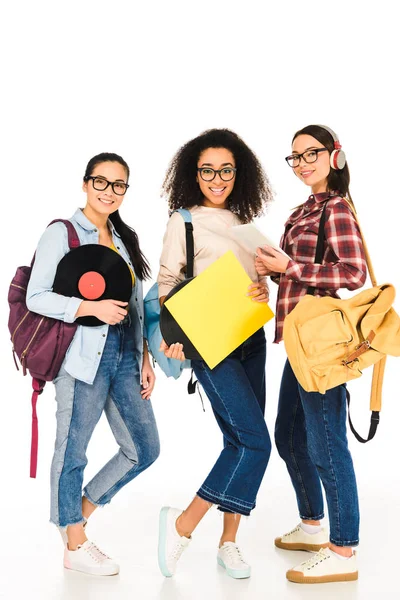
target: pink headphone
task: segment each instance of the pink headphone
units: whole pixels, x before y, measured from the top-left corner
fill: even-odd
[[[343,169],[346,163],[346,156],[344,152],[337,136],[333,130],[328,127],[323,125],[318,126],[324,129],[330,133],[334,141],[334,149],[330,156],[330,164],[333,169],[338,170]]]

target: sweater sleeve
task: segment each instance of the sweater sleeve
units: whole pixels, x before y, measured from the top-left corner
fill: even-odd
[[[350,208],[345,202],[338,202],[332,206],[325,224],[325,241],[338,259],[332,262],[322,264],[310,263],[302,263],[290,259],[285,273],[288,278],[303,284],[319,288],[335,289],[344,288],[355,290],[363,286],[366,280],[367,268],[361,235],[358,225]]]
[[[186,239],[184,222],[180,213],[173,213],[169,219],[163,241],[163,247],[160,259],[160,267],[157,281],[159,288],[159,297],[165,296],[179,283],[185,278],[186,260]]]

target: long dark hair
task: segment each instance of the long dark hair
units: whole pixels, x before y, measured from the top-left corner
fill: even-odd
[[[181,147],[173,158],[168,168],[162,188],[163,195],[167,195],[170,211],[180,208],[189,208],[203,203],[203,195],[196,181],[198,159],[202,152],[209,148],[224,148],[230,151],[234,156],[237,170],[234,188],[228,198],[228,208],[237,215],[242,223],[246,223],[263,213],[266,206],[272,199],[272,192],[268,178],[257,157],[239,136],[229,129],[211,129],[204,132]]]
[[[350,174],[347,162],[342,170],[336,170],[331,167],[327,180],[327,191],[332,192],[338,191],[342,197],[347,197],[351,200],[351,197],[349,189],[350,179]],[[328,149],[330,154],[335,150],[334,144],[334,140],[330,132],[318,125],[309,125],[296,132],[292,140],[292,144],[297,137],[301,135],[310,135],[319,141],[324,147]]]
[[[108,216],[111,222],[112,222],[117,232],[120,236],[127,250],[133,265],[136,276],[142,280],[149,278],[151,274],[149,263],[143,254],[140,249],[138,237],[135,231],[124,222],[121,217],[118,210]],[[92,174],[96,166],[104,162],[116,162],[123,166],[127,175],[127,181],[129,180],[130,170],[128,165],[122,157],[114,153],[100,153],[92,158],[87,165],[83,179],[86,183]]]

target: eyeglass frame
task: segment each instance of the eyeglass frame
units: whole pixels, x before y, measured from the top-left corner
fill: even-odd
[[[237,169],[238,168],[227,166],[222,169],[216,170],[210,167],[201,167],[197,168],[197,170],[200,174],[200,176],[203,181],[210,182],[214,180],[217,174],[218,174],[221,180],[226,182],[231,181],[233,180],[236,175]],[[205,180],[202,175],[202,171],[206,169],[214,172],[214,177],[213,175],[212,179]],[[221,172],[227,169],[233,171],[233,176],[229,179],[223,179],[221,176]]]
[[[101,176],[86,176],[85,181],[93,180],[92,181],[93,188],[97,191],[105,191],[111,184],[111,186],[113,193],[119,196],[124,196],[130,186],[126,183],[122,181],[117,181],[111,182],[109,181],[105,178]],[[94,186],[94,180],[96,179],[100,179],[108,184],[106,186],[104,189],[100,190]],[[123,184],[126,188],[124,193],[123,194],[119,194],[119,193],[115,191],[114,186],[114,185],[118,184]]]
[[[318,161],[319,156],[318,156],[320,152],[327,151],[329,152],[328,148],[322,147],[324,148],[311,148],[307,150],[302,153],[297,154],[297,153],[285,157],[285,161],[286,161],[290,168],[296,168],[300,166],[301,160],[303,157],[303,161],[307,164],[312,164]],[[304,155],[310,152],[314,152],[317,154],[317,158],[315,160],[310,162],[305,159]],[[294,166],[290,165],[289,160],[295,156],[299,159],[299,164]]]

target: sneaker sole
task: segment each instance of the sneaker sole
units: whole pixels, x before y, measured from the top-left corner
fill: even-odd
[[[304,576],[301,572],[291,570],[286,573],[286,577],[290,582],[304,584],[312,584],[323,583],[340,582],[353,581],[358,580],[358,571],[349,573],[327,575],[318,577],[308,577]]]
[[[83,569],[76,567],[70,566],[66,566],[68,565],[64,563],[64,568],[70,571],[74,571],[84,573],[89,575],[106,576],[114,576],[119,574],[119,568],[116,570],[111,570],[108,572],[99,572],[98,570],[94,569],[93,570],[89,568],[87,569]]]
[[[251,574],[251,567],[245,570],[234,570],[227,567],[224,562],[220,557],[217,557],[217,561],[219,565],[225,569],[226,571],[232,578],[239,579],[249,578]]]
[[[167,521],[168,509],[167,507],[163,507],[160,512],[159,521],[159,529],[158,552],[158,563],[162,574],[166,577],[172,577],[173,573],[170,572],[167,567],[165,554],[166,540]]]
[[[274,542],[275,546],[281,549],[294,551],[299,550],[311,552],[318,552],[321,548],[329,547],[329,542],[324,543],[320,544],[295,543],[288,543],[282,542],[282,538],[276,538]]]

